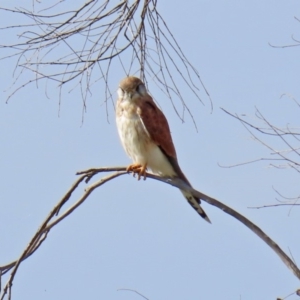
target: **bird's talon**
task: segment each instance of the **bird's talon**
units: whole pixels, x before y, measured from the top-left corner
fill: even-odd
[[[143,178],[144,176],[144,181],[146,178],[146,165],[142,166],[144,165],[138,164],[131,164],[133,165],[129,165],[126,169],[126,170],[128,173],[131,172],[133,173],[133,176],[134,178],[137,173],[137,180],[140,180],[142,176]]]

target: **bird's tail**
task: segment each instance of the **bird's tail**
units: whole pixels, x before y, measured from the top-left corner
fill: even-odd
[[[180,190],[184,196],[187,200],[189,204],[193,207],[200,216],[208,222],[211,223],[210,219],[209,218],[205,212],[202,208],[200,204],[201,203],[200,199],[195,198],[191,193],[184,190]]]
[[[196,211],[200,216],[208,222],[211,223],[211,222],[207,215],[200,205],[201,201],[197,198],[193,196],[190,192],[187,191],[182,189],[183,190],[180,190],[189,203]],[[192,187],[179,166],[178,162],[176,157],[168,156],[170,155],[165,154],[170,163],[174,169],[177,178],[181,179],[184,182],[189,186]],[[165,153],[163,149],[160,146],[160,148],[164,154]]]

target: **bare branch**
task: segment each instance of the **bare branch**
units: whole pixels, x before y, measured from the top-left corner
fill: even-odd
[[[269,157],[260,158],[232,165],[226,167],[234,167],[261,161],[269,161],[269,166],[279,169],[292,169],[299,173],[300,173],[300,128],[291,128],[288,123],[284,129],[274,125],[264,117],[262,113],[256,108],[255,121],[245,121],[245,115],[239,115],[231,113],[226,110],[221,108],[225,113],[238,120],[250,134],[253,140],[258,142],[270,151]],[[283,206],[290,205],[290,211],[296,206],[300,196],[289,198],[284,196],[276,190],[275,190],[284,200],[289,200],[282,204],[262,205],[264,206],[250,207],[258,209],[262,208]],[[298,108],[300,107],[299,102],[292,96],[288,94],[284,94],[280,97],[286,96],[294,102]],[[278,144],[282,145],[283,149],[278,150]],[[266,136],[265,138],[261,138],[258,136]],[[257,126],[257,121],[261,123]]]
[[[143,298],[147,300],[149,300],[149,298],[147,298],[143,295],[137,291],[132,289],[124,288],[119,288],[121,289],[117,289],[117,291],[128,291],[133,292],[137,294]]]
[[[253,206],[247,207],[251,209],[256,209],[267,208],[271,207],[286,206],[300,206],[300,204],[290,203],[282,203],[280,204],[273,204],[267,205],[257,206]]]
[[[2,41],[8,36],[18,36],[18,42],[0,44],[0,50],[9,50],[9,55],[5,54],[1,59],[16,59],[16,68],[19,72],[10,90],[7,101],[19,90],[35,82],[45,81],[54,84],[58,89],[60,104],[63,89],[67,88],[68,92],[79,88],[85,110],[87,98],[92,95],[91,90],[94,83],[104,80],[105,86],[106,103],[112,97],[109,88],[109,77],[113,69],[121,67],[127,75],[138,73],[144,82],[149,76],[169,98],[178,116],[184,121],[186,111],[196,125],[181,90],[182,84],[186,85],[200,102],[204,104],[201,93],[207,98],[212,108],[212,102],[199,74],[193,65],[189,62],[163,18],[157,9],[157,0],[123,0],[116,3],[110,0],[90,0],[75,8],[65,8],[63,1],[58,1],[54,4],[49,5],[42,3],[35,4],[30,8],[0,8],[0,12],[18,16],[18,24],[13,24],[0,28],[0,34],[3,33]],[[128,53],[132,57],[128,61]],[[179,98],[179,104],[174,100]]]
[[[255,159],[248,162],[239,163],[232,166],[238,166],[254,162],[263,161],[263,160],[272,162],[270,166],[282,169],[285,168],[291,168],[300,173],[300,142],[299,144],[300,128],[294,128],[292,129],[288,126],[284,128],[280,128],[270,123],[256,107],[256,119],[263,123],[263,126],[252,123],[246,121],[244,117],[229,112],[225,109],[221,108],[225,113],[236,119],[241,122],[244,127],[249,133],[253,139],[261,144],[270,151],[270,157],[262,158]],[[263,141],[263,139],[258,137],[259,136],[253,133],[256,131],[261,134],[275,138],[277,142],[281,142],[285,148],[281,150],[277,150],[270,142]],[[272,163],[277,161],[284,163],[276,165]]]
[[[50,230],[70,214],[83,203],[94,190],[100,186],[113,179],[122,175],[127,174],[126,167],[105,167],[101,168],[95,168],[76,173],[80,176],[58,203],[52,210],[31,240],[26,248],[17,260],[4,266],[0,266],[0,273],[1,275],[6,273],[12,269],[8,281],[5,285],[0,299],[3,300],[7,294],[9,300],[11,297],[11,287],[17,271],[22,261],[26,259],[36,251],[47,237]],[[231,208],[222,203],[217,200],[190,187],[180,179],[172,178],[164,178],[156,176],[150,173],[147,173],[147,177],[153,179],[169,184],[180,189],[189,191],[196,197],[220,209],[238,220],[262,239],[266,244],[270,246],[286,265],[290,269],[293,271],[294,275],[300,279],[300,271],[294,263],[284,251],[267,235],[257,226],[249,220]],[[103,172],[114,172],[104,177],[87,187],[81,197],[71,206],[58,216],[62,207],[70,198],[73,193],[83,181],[89,182],[91,178],[97,174]]]

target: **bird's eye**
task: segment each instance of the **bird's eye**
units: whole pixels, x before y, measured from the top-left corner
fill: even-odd
[[[136,89],[137,92],[142,95],[145,95],[147,92],[145,87],[144,84],[139,84]]]

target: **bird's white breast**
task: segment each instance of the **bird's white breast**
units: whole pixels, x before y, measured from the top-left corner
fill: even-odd
[[[163,176],[167,176],[170,177],[175,175],[174,169],[164,154],[156,144],[152,140],[139,115],[134,111],[129,108],[130,104],[126,103],[122,103],[124,109],[117,114],[117,125],[120,138],[123,146],[125,150],[128,155],[133,161],[133,163],[137,163],[142,165],[146,165],[151,169],[153,173]]]

